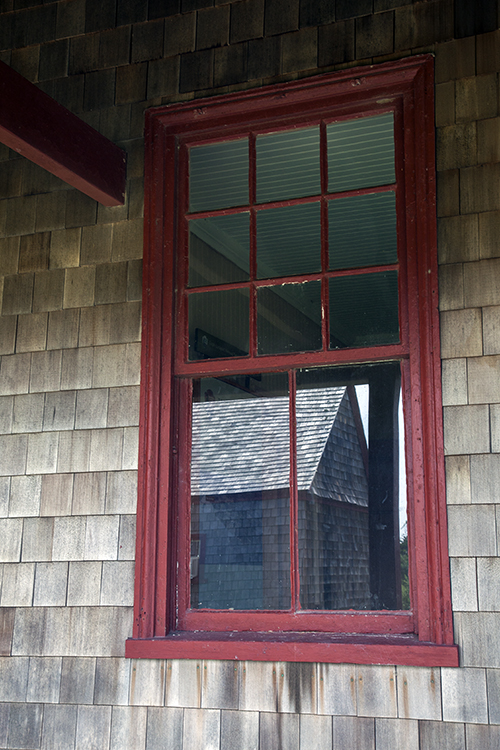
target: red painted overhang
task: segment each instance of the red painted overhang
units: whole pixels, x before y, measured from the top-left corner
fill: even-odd
[[[20,154],[34,162],[105,206],[123,205],[125,196],[126,156],[124,151],[0,60],[0,141]]]

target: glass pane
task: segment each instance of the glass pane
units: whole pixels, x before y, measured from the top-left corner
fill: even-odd
[[[249,289],[237,289],[193,294],[189,295],[189,360],[213,358],[245,356],[249,351]]]
[[[397,271],[341,277],[329,280],[330,306],[330,348],[335,349],[339,348],[382,345],[399,342]]]
[[[257,202],[282,200],[319,194],[321,190],[320,183],[320,144],[319,127],[286,131],[258,136],[256,140],[256,190]]]
[[[335,199],[329,202],[329,245],[330,269],[351,268],[364,266],[389,264],[397,261],[396,212],[394,192],[387,192]]]
[[[393,113],[327,124],[328,174],[328,188],[330,192],[346,191],[358,188],[391,184],[395,182],[394,152],[394,130]]]
[[[189,287],[208,285],[248,280],[249,276],[249,213],[243,213],[224,216],[218,216],[202,219],[197,219],[189,221]]]
[[[289,284],[257,288],[257,330],[259,354],[273,354],[317,350],[322,347],[321,330],[321,283],[316,281],[299,284]]]
[[[289,406],[286,373],[266,375],[234,376],[225,379],[202,379],[193,381],[191,487],[191,607],[225,609],[288,609],[290,604],[289,495]]]
[[[321,236],[320,203],[305,204],[257,211],[257,275],[259,279],[318,272],[321,270]]]
[[[407,584],[406,525],[406,480],[403,462],[400,474],[400,456],[404,452],[402,414],[400,407],[400,372],[398,363],[298,371],[296,407],[297,431],[297,458],[300,594],[301,608],[306,609],[409,609],[409,600],[404,595],[403,578]]]
[[[194,146],[190,148],[189,165],[189,177],[190,211],[200,211],[224,208],[247,204],[249,199],[248,180],[248,139],[237,140],[200,146]]]

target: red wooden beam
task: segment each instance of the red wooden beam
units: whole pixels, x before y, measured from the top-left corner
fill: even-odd
[[[125,196],[126,164],[126,155],[124,151],[4,63],[0,61],[0,141],[12,149],[34,162],[105,206],[123,205]]]

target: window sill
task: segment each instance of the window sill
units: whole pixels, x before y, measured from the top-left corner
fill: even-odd
[[[164,638],[140,639],[129,639],[126,643],[126,658],[162,658],[267,661],[311,662],[396,665],[442,667],[459,667],[458,647],[454,645],[439,645],[420,641],[414,636],[403,635],[395,636],[359,636],[347,634],[303,633],[258,633],[182,632],[178,631]]]

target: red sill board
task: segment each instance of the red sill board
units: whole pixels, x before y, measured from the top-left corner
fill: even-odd
[[[442,645],[420,642],[413,637],[348,637],[344,640],[324,638],[324,634],[308,634],[309,637],[292,638],[288,636],[260,634],[190,633],[182,632],[164,638],[142,639],[127,639],[125,654],[127,658],[223,659],[228,660],[310,662],[392,665],[445,667],[459,667],[458,647],[454,645]]]

